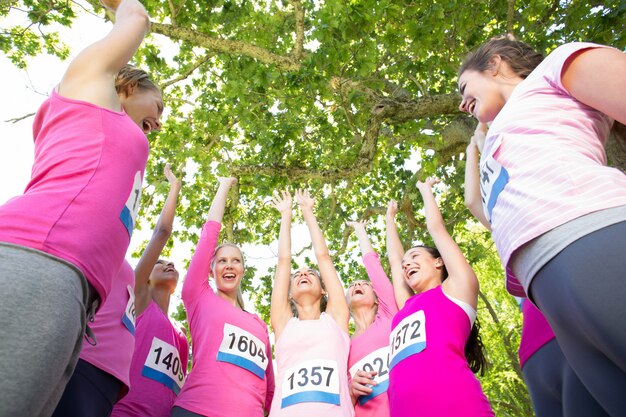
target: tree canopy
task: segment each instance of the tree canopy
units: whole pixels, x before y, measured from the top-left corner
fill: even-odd
[[[278,238],[279,215],[267,203],[274,189],[308,187],[318,199],[317,214],[341,275],[349,280],[364,274],[350,253],[355,243],[344,223],[348,219],[373,219],[369,231],[380,254],[384,253],[384,233],[378,221],[389,199],[398,199],[403,242],[430,241],[419,212],[422,203],[414,183],[430,175],[438,175],[446,185],[437,196],[448,226],[477,270],[483,287],[479,312],[492,369],[481,380],[498,416],[532,415],[515,356],[520,319],[515,302],[502,288],[502,271],[488,233],[475,224],[463,203],[464,151],[476,122],[458,112],[457,71],[464,56],[485,40],[509,32],[545,53],[566,42],[580,40],[612,45],[622,50],[626,47],[626,1],[490,0],[403,0],[143,0],[152,21],[151,33],[135,58],[135,63],[149,71],[163,90],[168,113],[162,132],[151,136],[151,155],[148,165],[142,217],[150,219],[160,210],[167,184],[160,180],[163,164],[170,161],[175,172],[187,175],[179,214],[184,227],[176,233],[179,240],[197,240],[196,231],[188,230],[202,225],[214,192],[215,176],[233,175],[239,179],[225,215],[225,234],[229,242],[267,244]],[[0,26],[0,48],[17,66],[27,67],[29,57],[43,52],[66,58],[69,51],[55,31],[57,25],[71,26],[80,7],[110,19],[96,0],[74,1],[46,0],[0,0],[0,17],[24,12],[32,24],[27,27]],[[271,278],[270,274],[246,282],[259,312],[267,318]],[[608,151],[612,164],[626,168],[626,144],[615,139]],[[163,55],[163,44],[171,54]]]

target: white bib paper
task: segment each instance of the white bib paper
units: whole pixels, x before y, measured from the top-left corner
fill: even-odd
[[[141,172],[137,171],[134,178],[133,186],[126,203],[120,214],[120,219],[124,225],[128,232],[129,236],[132,236],[137,215],[139,210],[142,187],[142,181]]]
[[[319,402],[337,405],[340,405],[339,374],[337,362],[332,360],[322,359],[317,359],[299,363],[298,365],[287,370],[282,381],[282,395],[281,408],[304,402]]]
[[[142,372],[143,376],[159,382],[170,388],[175,394],[179,393],[183,385],[185,378],[183,370],[183,365],[180,360],[177,348],[154,336],[150,350],[143,367]]]
[[[135,332],[136,312],[135,311],[134,289],[130,285],[126,287],[129,294],[129,299],[126,308],[122,317],[122,321],[124,325],[129,331],[134,336]]]
[[[493,145],[488,156],[480,163],[480,187],[484,214],[491,224],[493,209],[497,201],[499,195],[504,189],[509,179],[508,171],[496,160],[493,155],[500,145],[502,140],[499,137]]]
[[[249,332],[231,324],[225,323],[223,331],[223,338],[217,356],[217,360],[223,362],[227,362],[247,370],[253,373],[261,379],[265,379],[265,374],[269,361],[265,352],[266,344]]]
[[[426,348],[426,338],[425,315],[423,309],[406,317],[394,327],[390,335],[390,363],[389,368],[390,370],[401,361],[410,356],[418,353]]]
[[[387,391],[389,383],[389,374],[390,352],[389,346],[385,346],[370,353],[351,367],[349,371],[353,379],[359,369],[368,372],[376,371],[377,375],[373,379],[377,384],[369,387],[373,390],[369,395],[360,396],[358,400],[361,405],[363,405],[373,398]]]

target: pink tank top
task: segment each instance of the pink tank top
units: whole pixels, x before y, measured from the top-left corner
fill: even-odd
[[[389,417],[389,404],[387,392],[389,381],[389,336],[391,328],[392,319],[398,311],[392,285],[382,267],[377,253],[371,252],[363,256],[363,261],[375,292],[378,298],[378,309],[374,322],[361,334],[352,338],[348,362],[349,375],[354,376],[357,370],[374,371],[379,372],[375,378],[377,385],[373,386],[373,392],[369,395],[359,397],[355,406],[355,417]]]
[[[561,76],[564,65],[573,54],[582,50],[604,46],[588,43],[570,43],[557,48],[523,81],[516,86],[509,99],[489,128],[481,159],[481,188],[486,216],[490,218],[494,241],[507,274],[507,290],[513,295],[526,297],[524,289],[509,267],[509,261],[513,252],[524,244],[564,223],[590,213],[626,204],[626,175],[618,169],[607,167],[604,148],[613,122],[611,118],[575,99],[563,86]]]
[[[348,334],[341,329],[330,315],[323,312],[318,320],[300,320],[295,317],[289,320],[275,346],[278,373],[277,384],[271,411],[270,417],[346,417],[355,416],[349,392],[347,365],[350,343]]]
[[[130,369],[130,392],[114,406],[111,417],[169,417],[177,395],[184,384],[188,361],[188,343],[185,335],[168,317],[158,306],[155,302],[151,301],[145,311],[137,318],[135,331],[136,341]]]
[[[522,304],[523,323],[520,344],[518,353],[520,361],[520,366],[523,367],[528,359],[543,346],[550,341],[555,338],[553,331],[545,318],[538,308],[531,303],[528,299],[523,299]]]
[[[106,302],[98,311],[93,322],[90,326],[97,338],[97,345],[92,345],[86,341],[83,342],[80,358],[120,380],[125,385],[120,395],[125,395],[130,385],[129,378],[129,372],[135,344],[134,281],[134,270],[128,262],[124,261],[120,270],[114,281]]]
[[[0,241],[21,245],[52,254],[77,266],[97,291],[103,303],[111,286],[111,282],[123,262],[133,229],[141,192],[141,185],[148,154],[148,143],[143,131],[123,112],[116,112],[85,102],[65,98],[52,91],[51,97],[42,104],[35,118],[33,128],[35,147],[35,155],[31,179],[23,195],[13,198],[0,207]]]
[[[186,310],[192,339],[193,367],[175,405],[191,412],[212,417],[231,417],[235,416],[264,417],[264,409],[269,410],[274,389],[274,376],[272,362],[272,353],[266,324],[256,315],[241,310],[215,294],[208,281],[211,260],[217,243],[221,225],[213,221],[208,221],[204,226],[195,252],[192,258],[183,286],[182,297]]]
[[[465,345],[471,331],[470,319],[465,311],[446,296],[440,286],[416,295],[409,299],[393,320],[390,338],[390,379],[388,393],[392,417],[412,417],[416,415],[423,417],[445,417],[456,416],[473,417],[494,416],[489,403],[481,388],[480,383],[469,367],[464,353]]]

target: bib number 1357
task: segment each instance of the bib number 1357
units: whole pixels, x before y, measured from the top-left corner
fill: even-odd
[[[291,405],[306,402],[319,402],[332,404],[336,405],[340,405],[339,380],[339,374],[337,362],[332,360],[318,359],[300,363],[296,366],[287,370],[285,374],[282,386],[282,394],[281,409]]]

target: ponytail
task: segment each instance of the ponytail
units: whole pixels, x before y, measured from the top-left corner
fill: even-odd
[[[465,346],[465,355],[471,370],[475,373],[480,373],[481,377],[485,373],[488,367],[488,363],[485,355],[483,343],[479,333],[480,329],[480,324],[478,318],[476,318],[469,337]]]

